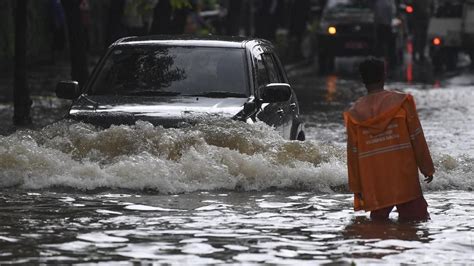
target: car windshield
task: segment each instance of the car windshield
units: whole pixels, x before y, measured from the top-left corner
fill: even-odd
[[[326,8],[327,12],[337,12],[344,11],[349,12],[353,10],[356,11],[362,9],[370,9],[369,0],[329,0],[327,3]]]
[[[232,48],[198,47],[144,46],[120,46],[116,48],[109,54],[92,85],[89,91],[90,95],[116,95],[139,96],[167,96],[186,95],[216,97],[247,97],[249,93],[246,70],[244,62],[245,58],[244,49]]]

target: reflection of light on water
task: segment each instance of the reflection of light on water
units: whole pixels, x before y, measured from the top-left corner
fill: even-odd
[[[327,102],[331,102],[335,100],[335,95],[337,90],[337,86],[336,84],[338,79],[336,75],[329,75],[326,79],[326,84],[327,92],[325,96],[325,98]]]

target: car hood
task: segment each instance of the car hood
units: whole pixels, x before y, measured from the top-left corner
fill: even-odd
[[[105,127],[115,124],[133,124],[139,120],[148,121],[156,125],[161,125],[165,127],[177,127],[180,123],[193,122],[200,120],[211,118],[231,118],[238,114],[243,108],[244,103],[248,101],[248,98],[216,98],[184,96],[176,97],[161,97],[109,96],[88,96],[86,97],[80,97],[72,106],[69,113],[70,118]]]

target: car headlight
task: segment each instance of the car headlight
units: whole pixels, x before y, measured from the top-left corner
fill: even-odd
[[[337,30],[335,26],[330,26],[327,28],[327,32],[331,35],[335,35],[337,32]]]
[[[335,25],[327,23],[328,22],[322,22],[320,25],[320,31],[322,34],[331,35],[335,35],[337,33],[337,29]]]

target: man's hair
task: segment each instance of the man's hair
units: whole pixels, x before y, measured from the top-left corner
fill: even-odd
[[[370,57],[361,62],[359,66],[359,72],[361,76],[362,80],[364,84],[371,84],[375,83],[382,82],[385,80],[385,65],[384,61],[377,59],[373,57]]]

